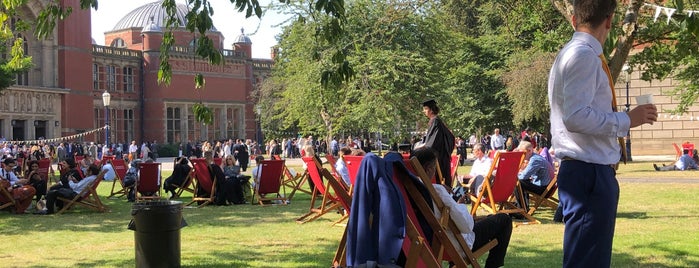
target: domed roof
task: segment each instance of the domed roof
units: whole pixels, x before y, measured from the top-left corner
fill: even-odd
[[[244,32],[244,28],[241,28],[241,34],[236,37],[234,44],[240,43],[251,44],[252,44],[251,40]]]
[[[151,23],[163,29],[165,20],[167,16],[166,10],[162,6],[162,1],[158,1],[149,3],[137,8],[130,12],[119,21],[111,31],[116,31],[133,28],[143,28],[148,26],[152,29]],[[176,17],[179,22],[179,27],[185,27],[187,21],[186,19],[186,15],[190,9],[184,4],[177,4],[176,9]],[[217,31],[214,25],[210,31]]]

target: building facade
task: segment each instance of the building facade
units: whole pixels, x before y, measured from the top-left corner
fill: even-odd
[[[170,143],[235,138],[254,138],[257,124],[251,92],[271,73],[272,59],[252,59],[251,54],[252,42],[243,32],[235,39],[229,49],[224,48],[224,36],[214,28],[206,34],[223,56],[223,65],[212,65],[195,55],[197,35],[185,30],[187,6],[180,4],[177,8],[180,27],[174,31],[176,42],[170,56],[172,79],[169,85],[158,83],[160,48],[164,30],[162,22],[166,15],[159,1],[144,5],[125,15],[111,31],[105,33],[105,46],[95,45],[91,37],[91,11],[79,9],[79,0],[60,0],[63,5],[73,7],[73,13],[65,20],[59,21],[53,35],[45,40],[37,40],[32,33],[20,33],[26,40],[25,52],[33,58],[34,68],[18,76],[17,83],[0,94],[0,135],[8,140],[24,140],[49,139],[74,135],[104,126],[108,120],[110,127],[110,142],[115,143],[127,143],[132,140]],[[213,123],[208,125],[197,122],[191,108],[196,104],[202,104],[212,109],[214,116]],[[47,1],[32,1],[20,10],[20,15],[33,21]],[[104,132],[79,137],[87,141],[105,142]],[[202,74],[206,81],[204,89],[195,89],[194,80],[195,74]],[[111,94],[111,104],[105,108],[101,97],[105,91]]]

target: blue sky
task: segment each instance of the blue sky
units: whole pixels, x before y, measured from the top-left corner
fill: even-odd
[[[277,43],[275,38],[281,31],[281,27],[275,26],[285,21],[284,20],[289,17],[272,11],[266,12],[260,20],[254,16],[246,20],[244,15],[237,12],[233,4],[228,0],[209,0],[214,10],[214,14],[212,17],[215,27],[225,36],[224,45],[226,49],[231,49],[233,40],[240,34],[241,27],[245,29],[245,33],[250,37],[253,43],[253,47],[252,54],[253,58],[270,58],[270,48]],[[155,1],[153,0],[100,0],[97,12],[92,9],[92,37],[99,45],[104,45],[104,32],[112,30],[114,26],[119,20],[131,11],[143,5]],[[273,0],[260,0],[264,7]],[[185,3],[185,1],[177,0],[178,3]]]

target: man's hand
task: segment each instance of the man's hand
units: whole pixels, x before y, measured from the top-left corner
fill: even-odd
[[[630,127],[633,128],[647,123],[652,124],[657,121],[658,114],[657,113],[657,107],[653,104],[646,104],[637,106],[633,109],[626,113],[630,119]]]

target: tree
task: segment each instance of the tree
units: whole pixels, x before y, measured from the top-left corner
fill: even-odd
[[[26,1],[3,1],[3,5],[0,8],[3,12],[0,12],[0,45],[0,54],[4,56],[0,60],[0,93],[7,88],[15,83],[16,75],[21,72],[28,70],[32,65],[32,58],[29,56],[25,56],[24,46],[25,42],[24,36],[29,28],[27,22],[18,19],[16,12],[16,8],[25,2]]]

